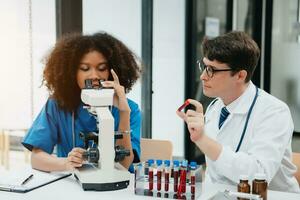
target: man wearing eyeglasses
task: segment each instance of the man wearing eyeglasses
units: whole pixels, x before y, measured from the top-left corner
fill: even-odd
[[[202,82],[203,92],[206,96],[215,98],[208,107],[205,114],[203,112],[202,104],[195,100],[189,99],[189,102],[195,106],[196,110],[188,110],[186,113],[177,111],[177,113],[187,124],[190,134],[190,138],[200,149],[206,156],[207,167],[205,179],[206,183],[238,184],[240,175],[249,175],[249,181],[253,179],[256,173],[264,173],[269,184],[269,189],[282,191],[299,192],[299,186],[294,176],[296,169],[291,160],[292,155],[291,144],[293,129],[293,123],[288,106],[283,102],[262,90],[257,88],[251,81],[252,76],[259,59],[260,52],[257,45],[245,32],[234,31],[212,39],[205,39],[202,44],[202,52],[204,57],[197,63],[201,73],[200,78]]]

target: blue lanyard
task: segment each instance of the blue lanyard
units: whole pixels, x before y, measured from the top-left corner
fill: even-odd
[[[258,95],[258,89],[256,86],[256,93],[251,105],[248,112],[246,120],[240,140],[236,149],[235,152],[238,152],[240,148],[246,132],[250,116],[252,112],[254,106],[256,102]],[[211,107],[217,100],[216,98],[215,101],[214,99],[210,105]]]

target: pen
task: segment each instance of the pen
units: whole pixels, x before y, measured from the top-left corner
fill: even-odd
[[[33,174],[32,174],[22,182],[21,185],[24,185],[33,178]]]

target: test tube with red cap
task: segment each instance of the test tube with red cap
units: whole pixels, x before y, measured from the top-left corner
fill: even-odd
[[[184,108],[190,104],[190,102],[191,101],[187,100],[176,110],[180,111],[184,109]]]
[[[169,191],[169,185],[170,169],[170,160],[165,160],[164,163],[165,168],[165,172],[164,175],[165,175],[164,179],[165,191]]]
[[[160,191],[161,189],[162,172],[162,160],[156,160],[157,170],[157,190]]]

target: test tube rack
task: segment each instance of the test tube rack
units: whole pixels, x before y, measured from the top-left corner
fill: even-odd
[[[160,160],[155,161],[153,166],[148,166],[148,161],[139,163],[134,165],[135,173],[134,191],[136,195],[146,196],[158,198],[175,199],[197,199],[200,195],[199,188],[201,187],[200,182],[195,182],[194,178],[193,185],[192,182],[191,170],[189,170],[189,167],[186,167],[186,175],[182,181],[181,178],[181,170],[177,173],[180,173],[176,182],[174,175],[173,170],[174,169],[172,165],[167,168],[164,164],[159,168],[155,163]],[[149,168],[152,167],[153,173],[153,178],[151,178],[151,171],[149,174]],[[167,173],[169,172],[169,178],[165,178]],[[194,168],[195,172],[199,166],[196,165],[196,169]],[[181,168],[181,164],[177,167]],[[195,173],[193,177],[195,178]]]

